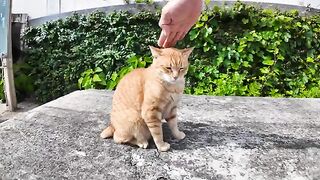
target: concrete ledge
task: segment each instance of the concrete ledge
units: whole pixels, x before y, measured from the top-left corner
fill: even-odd
[[[37,18],[31,19],[28,24],[30,26],[38,26],[47,22],[50,21],[67,18],[67,17],[71,16],[75,13],[82,14],[86,15],[95,11],[100,11],[104,12],[109,13],[117,11],[127,11],[131,13],[137,13],[143,11],[156,11],[160,9],[167,3],[163,1],[161,2],[155,2],[151,4],[137,3],[139,4],[130,4],[110,6],[105,7],[93,8],[76,11],[68,12]],[[282,4],[257,2],[247,1],[242,1],[243,3],[256,6],[256,7],[260,7],[264,9],[278,9],[282,11],[286,11],[290,10],[295,9],[299,11],[301,15],[313,15],[319,13],[320,9],[317,9],[308,7],[292,5]],[[238,1],[211,1],[210,6],[232,6]]]
[[[0,180],[13,179],[128,179],[262,179],[274,180],[283,179],[320,179],[320,99],[284,99],[240,97],[226,97],[184,96],[179,110],[180,124],[181,129],[187,134],[186,139],[180,142],[172,139],[170,132],[164,123],[165,140],[172,144],[170,152],[158,153],[153,144],[146,150],[126,145],[119,145],[110,140],[99,139],[99,134],[109,120],[109,112],[111,108],[112,92],[108,91],[91,90],[87,91],[77,91],[29,111],[18,117],[0,123]]]

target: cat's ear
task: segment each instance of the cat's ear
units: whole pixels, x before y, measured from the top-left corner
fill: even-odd
[[[184,57],[188,58],[192,52],[194,48],[195,47],[190,47],[192,48],[187,48],[180,50],[181,52]]]
[[[156,58],[159,56],[160,56],[161,52],[161,49],[151,46],[149,46],[150,49],[153,57]]]

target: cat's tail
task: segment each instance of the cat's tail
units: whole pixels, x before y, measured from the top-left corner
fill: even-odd
[[[100,135],[101,138],[109,138],[113,136],[115,130],[113,126],[111,124],[105,129],[104,129]]]

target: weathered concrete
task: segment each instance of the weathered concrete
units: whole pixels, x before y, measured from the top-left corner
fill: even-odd
[[[16,116],[18,116],[23,113],[28,111],[38,106],[40,106],[34,101],[36,100],[30,99],[26,99],[23,101],[18,103],[18,106],[16,110],[12,112],[10,112],[7,108],[6,104],[4,103],[0,103],[0,123],[1,123]]]
[[[155,11],[161,9],[167,2],[162,1],[160,2],[155,2],[151,4],[138,3],[132,4],[119,5],[87,9],[70,12],[68,12],[32,19],[28,22],[29,26],[33,26],[35,27],[50,21],[67,18],[75,13],[80,14],[87,14],[91,13],[95,11],[100,11],[108,13],[118,11],[127,11],[133,13],[144,11]],[[284,4],[278,3],[280,4],[270,3],[260,2],[244,1],[240,1],[246,4],[253,5],[259,8],[260,7],[264,9],[277,9],[283,11],[288,11],[294,9],[299,11],[301,15],[313,15],[319,13],[320,9],[317,9],[308,7],[291,5]],[[224,7],[232,6],[238,1],[217,1],[211,0],[210,7],[217,6]]]
[[[0,123],[0,179],[113,179],[246,179],[320,179],[320,99],[284,99],[237,97],[184,96],[179,112],[181,129],[187,134],[186,138],[180,142],[173,140],[168,129],[165,124],[165,140],[171,143],[171,151],[162,153],[158,153],[153,143],[149,149],[140,149],[126,145],[119,145],[110,140],[99,139],[99,134],[109,120],[109,115],[112,93],[107,91],[89,90],[91,91],[78,91],[34,109],[18,117]]]

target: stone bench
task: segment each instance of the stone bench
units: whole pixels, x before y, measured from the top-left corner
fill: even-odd
[[[320,99],[261,98],[245,97],[233,97],[183,96],[179,113],[179,126],[186,134],[186,138],[180,142],[173,139],[166,124],[164,124],[165,140],[171,144],[171,151],[159,153],[152,142],[148,149],[141,149],[127,145],[117,145],[110,139],[101,139],[99,135],[101,131],[108,124],[113,92],[100,90],[88,90],[86,91],[77,91],[36,108],[10,120],[0,123],[0,179],[4,180],[9,179],[119,179],[229,179],[320,179]]]

